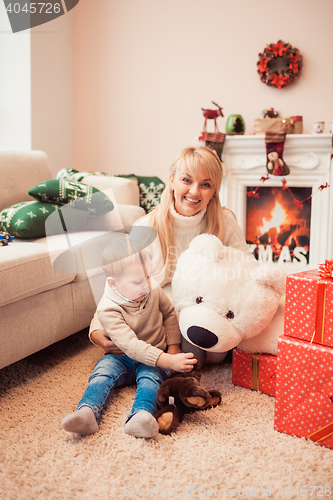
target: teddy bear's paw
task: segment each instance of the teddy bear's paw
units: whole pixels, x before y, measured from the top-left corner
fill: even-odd
[[[197,407],[201,407],[205,405],[207,400],[199,396],[192,396],[188,397],[187,396],[186,401],[192,406]]]
[[[195,409],[200,409],[210,402],[211,397],[208,391],[207,391],[196,383],[189,383],[188,385],[183,387],[179,395],[181,400],[186,406],[191,407]]]
[[[155,415],[157,421],[159,426],[159,431],[161,434],[168,435],[175,431],[182,420],[183,416],[180,410],[175,405],[171,404],[164,407],[159,410]]]
[[[219,391],[215,390],[210,390],[209,393],[211,397],[210,396],[210,401],[203,407],[200,409],[208,409],[216,406],[220,404],[222,397],[221,393]]]

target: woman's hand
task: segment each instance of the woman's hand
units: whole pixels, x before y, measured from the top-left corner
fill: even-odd
[[[125,355],[110,339],[104,330],[98,329],[99,330],[95,330],[91,333],[90,337],[93,343],[103,348],[106,353],[114,355],[118,355],[122,356]]]

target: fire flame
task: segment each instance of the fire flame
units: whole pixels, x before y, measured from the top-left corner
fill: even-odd
[[[276,203],[270,214],[270,219],[268,220],[264,218],[262,226],[259,228],[261,233],[261,234],[265,234],[270,228],[274,228],[275,227],[278,234],[280,231],[280,226],[285,222],[286,216],[285,212],[282,206],[277,202]]]

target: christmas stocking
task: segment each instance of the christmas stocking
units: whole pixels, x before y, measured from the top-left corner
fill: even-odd
[[[283,152],[286,134],[278,132],[276,133],[270,132],[266,132],[265,137],[267,159],[266,168],[269,174],[277,176],[287,176],[290,172],[289,168],[283,159]]]
[[[201,136],[199,137],[199,141],[204,143],[205,146],[215,150],[218,156],[221,160],[222,162],[222,153],[226,134],[224,133],[217,132],[213,133],[203,132]]]

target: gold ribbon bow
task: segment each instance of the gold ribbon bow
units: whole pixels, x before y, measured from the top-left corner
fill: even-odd
[[[290,128],[294,127],[294,122],[293,118],[285,118],[283,119],[282,120],[283,127],[286,131],[287,130]]]
[[[319,264],[318,267],[319,273],[321,277],[321,278],[328,279],[333,279],[333,260],[325,260],[325,263],[323,264]]]

